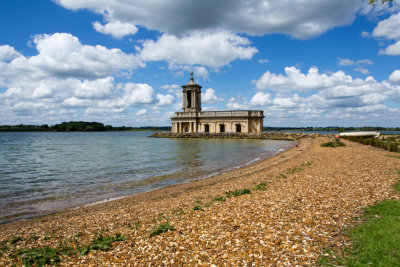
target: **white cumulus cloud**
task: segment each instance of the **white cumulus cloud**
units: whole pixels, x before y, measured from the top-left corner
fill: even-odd
[[[310,68],[307,74],[303,74],[300,70],[295,67],[286,67],[285,70],[286,75],[279,74],[275,74],[268,71],[264,73],[260,79],[252,81],[256,86],[257,89],[270,89],[276,91],[298,91],[303,92],[311,90],[317,90],[329,87],[336,83],[345,83],[346,81],[351,79],[351,77],[346,75],[342,72],[337,72],[330,76],[326,74],[320,74],[318,68],[314,67]]]
[[[201,98],[202,102],[205,103],[209,104],[216,103],[220,100],[219,99],[216,95],[215,90],[211,88],[209,88],[204,92],[202,93]]]
[[[384,49],[379,50],[379,54],[394,55],[400,55],[400,11],[399,13],[391,15],[390,17],[384,20],[380,21],[373,31],[372,35],[375,37],[379,37],[391,40],[395,40],[396,42],[395,43],[390,45]]]
[[[255,106],[267,106],[272,104],[272,99],[270,94],[268,93],[258,92],[257,94],[253,96],[251,100],[251,104]]]
[[[337,125],[350,122],[354,125],[354,121],[361,123],[365,118],[365,123],[375,117],[377,118],[376,124],[382,123],[385,116],[396,116],[395,114],[400,111],[398,108],[390,108],[385,104],[387,100],[400,101],[400,87],[394,83],[400,82],[400,70],[394,71],[387,81],[378,82],[371,75],[364,79],[354,78],[341,71],[330,74],[320,74],[316,68],[311,68],[308,72],[303,74],[297,69],[293,67],[289,67],[285,69],[286,75],[278,74],[267,72],[258,80],[252,82],[260,89],[266,90],[268,92],[257,92],[251,99],[251,106],[265,106],[265,115],[272,118],[277,124],[298,121],[302,124],[317,125]],[[231,106],[240,102],[231,100]],[[275,97],[267,90],[272,91],[276,92]],[[318,117],[321,121],[315,121]]]
[[[22,55],[14,49],[15,48],[8,45],[0,45],[0,62],[2,61],[6,61],[11,60],[20,56]]]
[[[112,35],[115,38],[120,39],[125,36],[129,35],[133,35],[137,33],[138,29],[136,26],[129,23],[123,23],[119,21],[115,21],[107,23],[104,25],[97,21],[93,23],[93,28],[97,31],[101,33],[108,34]]]
[[[157,105],[160,106],[167,106],[173,103],[174,99],[174,96],[170,95],[167,95],[157,94],[156,99],[157,97]]]
[[[257,49],[251,46],[250,42],[247,38],[238,36],[227,32],[201,33],[197,32],[181,37],[177,37],[172,35],[164,34],[155,41],[151,40],[147,40],[143,42],[142,47],[137,47],[140,58],[145,61],[167,61],[172,64],[183,65],[185,64],[194,65],[198,64],[215,68],[219,68],[237,59],[251,59],[253,55],[257,52]]]
[[[400,83],[400,70],[396,70],[390,75],[389,80],[390,82],[395,83]]]

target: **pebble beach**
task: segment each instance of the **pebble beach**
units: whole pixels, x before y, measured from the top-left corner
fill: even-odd
[[[119,234],[124,237],[123,241],[114,242],[108,250],[93,250],[82,256],[74,255],[60,255],[60,266],[295,266],[314,265],[327,248],[339,249],[351,245],[342,231],[357,222],[353,219],[362,214],[363,208],[385,199],[400,199],[391,186],[399,179],[400,154],[344,140],[346,147],[321,147],[321,143],[331,141],[334,137],[301,138],[296,146],[282,153],[249,166],[206,179],[169,187],[108,202],[61,212],[42,217],[0,225],[0,241],[9,240],[20,236],[20,241],[10,244],[1,252],[0,265],[22,265],[20,258],[10,257],[22,249],[48,247],[76,247],[88,244],[99,235],[112,236]],[[173,228],[163,233],[149,237],[154,229],[167,223]],[[229,197],[226,193],[249,188],[251,193]]]

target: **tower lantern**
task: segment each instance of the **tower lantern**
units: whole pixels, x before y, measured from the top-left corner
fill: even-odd
[[[183,112],[201,112],[201,89],[202,87],[194,82],[193,73],[192,71],[191,74],[190,81],[186,85],[182,85],[183,101]]]

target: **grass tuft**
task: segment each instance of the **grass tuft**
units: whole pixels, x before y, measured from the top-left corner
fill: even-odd
[[[226,198],[221,196],[216,196],[218,197],[214,197],[213,200],[214,201],[221,201],[222,202],[226,201]]]
[[[264,182],[259,183],[261,184],[256,185],[253,187],[253,191],[263,190],[264,192],[266,189],[266,183]]]
[[[246,194],[251,194],[251,190],[246,188],[242,189],[239,189],[235,191],[229,191],[225,192],[225,194],[227,198],[236,197]]]
[[[38,267],[48,265],[58,265],[61,261],[60,256],[65,255],[71,255],[75,253],[74,249],[70,247],[64,247],[54,248],[46,246],[42,248],[38,248],[24,249],[20,250],[12,257],[19,258],[22,262],[24,266],[32,266],[34,265]]]
[[[111,248],[111,244],[117,241],[126,241],[125,237],[120,234],[119,233],[114,236],[108,236],[104,237],[100,232],[97,237],[96,239],[92,240],[90,244],[79,248],[80,252],[78,257],[80,257],[88,253],[93,250],[108,250]]]
[[[202,206],[201,205],[197,205],[192,209],[195,210],[202,210]]]
[[[24,241],[25,239],[18,236],[17,236],[15,237],[14,237],[9,241],[11,245],[18,243],[20,241]]]
[[[399,180],[393,185],[393,189],[398,192],[400,192],[400,180]]]
[[[346,145],[344,143],[339,140],[341,139],[336,139],[335,141],[323,143],[322,142],[321,147],[331,147],[335,148],[338,147],[342,147]]]
[[[151,233],[150,236],[151,237],[158,235],[159,235],[166,232],[170,230],[174,230],[175,229],[174,226],[171,226],[168,220],[165,224],[161,224],[157,227],[159,228],[153,228]]]
[[[128,224],[127,227],[132,230],[134,230],[140,227],[140,221],[136,221],[132,226],[132,224]]]

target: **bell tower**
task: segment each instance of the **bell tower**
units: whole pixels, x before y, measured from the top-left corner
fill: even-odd
[[[183,101],[183,112],[201,112],[201,89],[202,87],[194,82],[193,73],[192,71],[191,74],[190,81],[186,85],[182,85]]]

